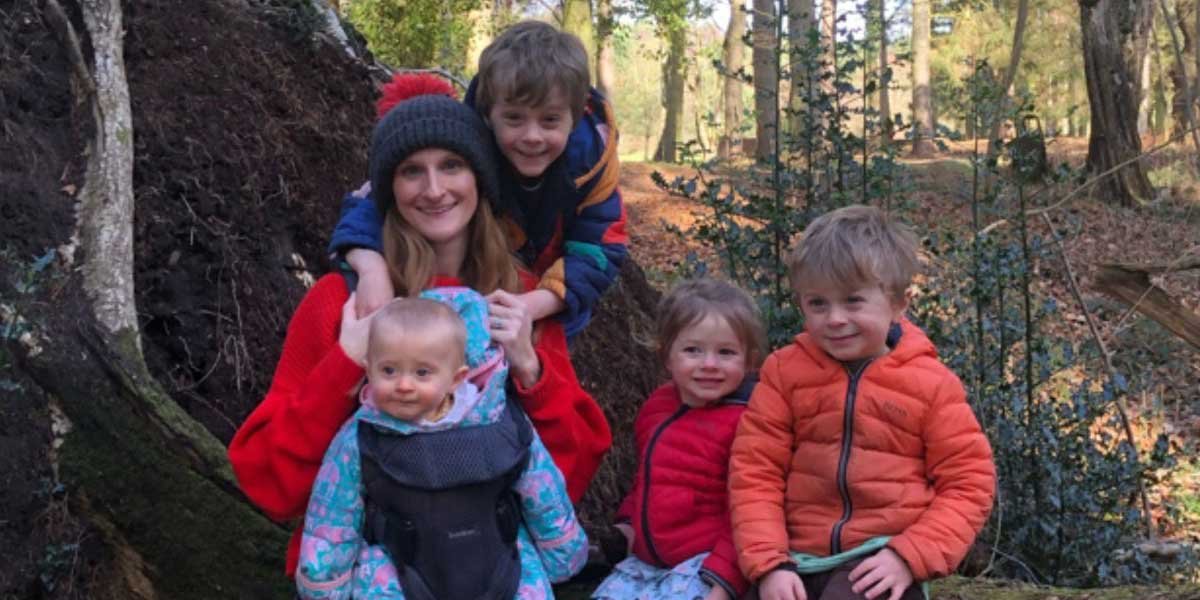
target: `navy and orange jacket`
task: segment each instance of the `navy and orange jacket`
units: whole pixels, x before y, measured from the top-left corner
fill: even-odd
[[[639,460],[635,483],[618,510],[616,521],[629,523],[635,531],[633,553],[645,563],[662,568],[670,568],[702,552],[711,552],[702,565],[701,574],[725,588],[733,598],[740,598],[750,585],[739,571],[730,526],[727,489],[729,454],[739,418],[746,409],[746,402],[755,380],[751,375],[733,394],[710,406],[694,408],[682,403],[677,388],[671,382],[654,391],[640,410],[634,425]]]
[[[350,294],[344,278],[337,273],[323,276],[307,293],[290,321],[282,353],[266,397],[238,429],[227,451],[239,484],[245,495],[275,521],[290,521],[304,516],[312,487],[326,451],[336,433],[359,406],[354,392],[365,370],[345,355],[338,341],[342,309]],[[570,363],[562,327],[557,321],[546,319],[535,324],[535,349],[542,367],[540,380],[527,390],[514,381],[519,399],[557,467],[562,471],[572,503],[580,500],[611,443],[611,432],[600,406],[583,390]],[[296,529],[288,549],[287,574],[294,574],[303,522]],[[430,284],[435,287],[463,285],[456,279],[437,276]],[[527,286],[534,284],[531,277],[525,277]]]
[[[965,398],[964,388],[956,376],[938,360],[934,346],[920,329],[904,320],[899,339],[889,353],[859,366],[856,371],[826,354],[806,332],[767,358],[738,430],[730,463],[730,499],[734,537],[743,573],[754,582],[790,558],[789,551],[821,556],[838,554],[879,536],[891,536],[887,545],[906,562],[917,582],[950,574],[962,560],[987,519],[994,499],[995,471],[991,448]]]
[[[569,338],[581,331],[591,319],[592,308],[618,275],[627,254],[626,214],[618,186],[619,170],[617,131],[613,107],[599,92],[592,88],[583,114],[570,133],[563,154],[550,165],[536,186],[523,187],[514,168],[498,151],[502,199],[489,199],[497,209],[512,249],[541,280],[537,286],[555,293],[567,305],[558,316]],[[330,253],[340,253],[359,246],[381,252],[381,217],[372,196],[350,193],[343,200],[342,215],[331,237]],[[473,106],[474,80],[463,102]],[[491,139],[479,143],[495,143]]]

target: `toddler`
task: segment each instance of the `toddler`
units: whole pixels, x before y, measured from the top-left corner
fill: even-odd
[[[632,551],[594,593],[597,600],[730,600],[743,596],[749,585],[738,569],[728,514],[727,480],[729,453],[736,427],[756,378],[754,374],[764,353],[765,335],[756,307],[747,294],[732,285],[712,279],[696,279],[679,284],[659,303],[657,325],[660,356],[672,380],[652,393],[636,417],[635,433],[640,462],[631,490],[620,506],[615,527],[623,533],[621,552]]]

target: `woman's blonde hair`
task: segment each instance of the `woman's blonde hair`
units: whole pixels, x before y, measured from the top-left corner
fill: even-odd
[[[481,196],[478,200],[477,209],[467,225],[469,235],[466,254],[460,272],[460,278],[464,285],[484,294],[500,289],[515,293],[521,291],[515,256],[511,255],[506,237],[494,216],[488,199]],[[393,204],[387,208],[382,233],[383,252],[397,296],[415,296],[427,285],[434,275],[435,253],[429,242],[401,217]]]

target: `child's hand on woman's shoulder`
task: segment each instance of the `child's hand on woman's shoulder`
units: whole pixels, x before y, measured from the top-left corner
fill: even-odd
[[[891,549],[886,548],[864,560],[851,571],[849,578],[852,583],[852,589],[855,593],[865,595],[868,599],[883,598],[890,600],[898,600],[913,583],[913,576],[905,561]]]
[[[366,361],[370,321],[370,316],[359,318],[356,308],[357,293],[352,293],[343,307],[341,323],[339,333],[339,344],[346,356],[360,366],[366,366]]]
[[[803,582],[797,573],[789,569],[775,569],[761,579],[759,585],[759,600],[808,600]]]

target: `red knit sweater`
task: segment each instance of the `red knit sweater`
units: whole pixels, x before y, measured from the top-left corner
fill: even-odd
[[[281,356],[266,397],[238,429],[227,451],[242,491],[272,519],[284,521],[303,517],[316,474],[331,439],[358,406],[352,392],[364,375],[363,369],[346,356],[338,342],[342,309],[350,294],[341,275],[331,274],[322,277],[307,293],[290,321]],[[517,385],[518,395],[533,425],[565,478],[572,502],[579,501],[611,443],[610,428],[598,404],[581,387],[569,359],[563,328],[557,319],[544,319],[535,328],[535,349],[542,367],[540,380],[529,390]],[[294,574],[302,522],[295,531],[288,549],[287,574]],[[463,285],[454,278],[436,277],[432,286]]]

